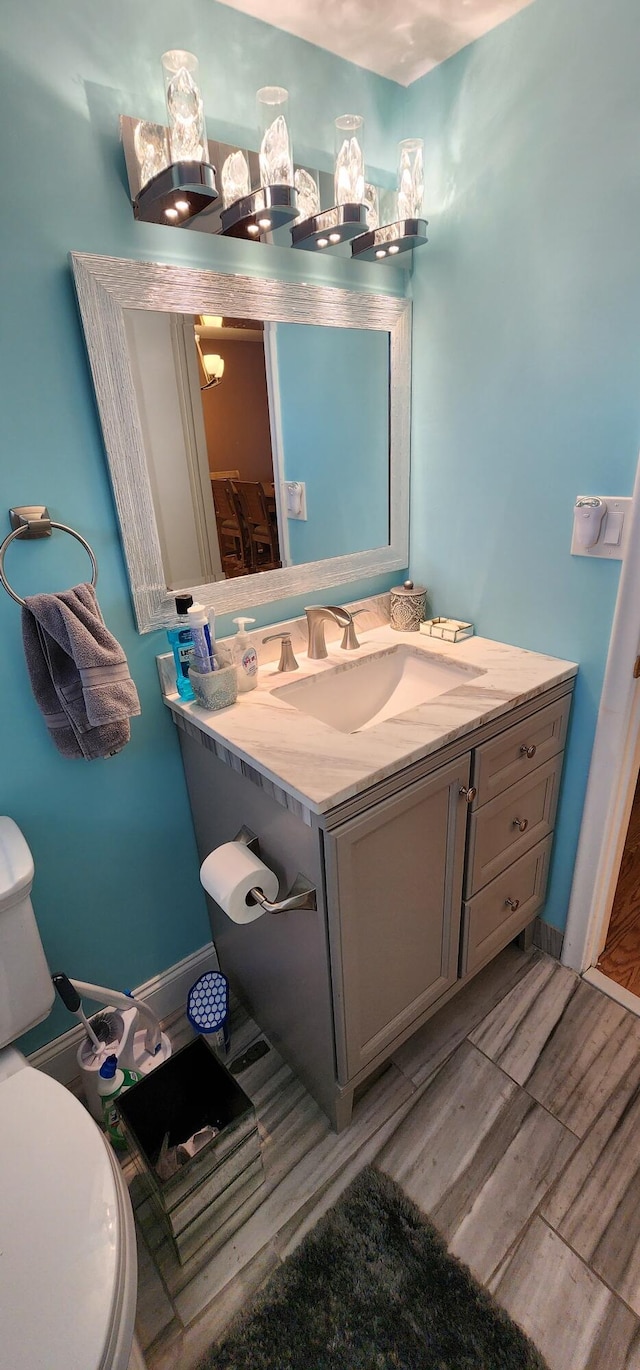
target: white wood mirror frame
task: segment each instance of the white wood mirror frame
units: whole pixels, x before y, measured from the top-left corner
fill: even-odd
[[[411,345],[411,303],[406,299],[291,282],[238,276],[168,265],[74,253],[70,255],[102,427],[138,629],[142,633],[166,626],[174,617],[174,595],[166,586],[146,455],[126,337],[124,310],[157,310],[187,314],[219,314],[281,322],[315,324],[387,331],[390,335],[389,400],[390,481],[389,486],[389,545],[364,551],[191,587],[194,598],[221,614],[370,577],[406,567],[408,560]]]

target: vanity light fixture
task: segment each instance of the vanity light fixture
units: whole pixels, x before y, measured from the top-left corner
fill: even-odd
[[[143,186],[133,201],[134,217],[140,221],[162,224],[185,224],[213,204],[218,198],[215,169],[211,164],[199,162],[180,162],[171,164],[157,174]]]
[[[405,139],[399,143],[397,205],[397,218],[394,222],[370,229],[352,242],[352,258],[363,261],[379,261],[392,260],[399,254],[409,251],[427,242],[427,221],[421,217],[424,192],[423,139]]]
[[[392,224],[385,225],[378,229],[364,233],[353,241],[351,246],[352,258],[361,261],[374,261],[393,260],[398,254],[410,251],[428,241],[426,231],[428,222],[422,218],[397,221]]]
[[[350,240],[362,234],[367,222],[367,205],[350,203],[332,207],[291,226],[292,247],[312,251],[325,249]]]
[[[135,217],[146,222],[178,224],[186,223],[218,200],[215,168],[209,163],[202,97],[197,82],[198,61],[194,54],[178,49],[166,52],[162,58],[169,125],[169,133],[157,125],[141,120],[136,127],[134,145],[140,173],[141,187],[133,203]]]
[[[313,214],[291,226],[292,247],[310,251],[321,251],[358,237],[367,225],[368,206],[365,199],[364,121],[361,115],[340,115],[335,121],[335,143],[336,149],[334,179],[335,204],[330,208]]]
[[[288,111],[288,91],[283,87],[270,86],[261,88],[257,93],[258,127],[260,138],[259,164],[261,185],[256,190],[250,191],[248,166],[241,152],[242,163],[237,159],[238,153],[228,159],[223,170],[223,179],[230,188],[235,178],[237,196],[229,204],[230,192],[225,188],[225,206],[220,215],[222,235],[257,238],[290,223],[298,215]]]
[[[228,208],[221,211],[221,231],[224,236],[257,238],[264,233],[270,232],[291,222],[297,215],[296,193],[293,186],[281,185],[263,186],[237,201]]]

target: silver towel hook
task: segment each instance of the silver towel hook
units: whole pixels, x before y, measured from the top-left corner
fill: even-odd
[[[25,602],[11,587],[4,572],[4,559],[6,551],[12,541],[18,538],[26,540],[50,536],[53,529],[65,532],[74,538],[83,546],[90,558],[92,569],[91,584],[94,588],[97,582],[98,570],[95,554],[87,541],[71,527],[50,519],[47,506],[20,506],[9,511],[12,530],[0,545],[0,583],[15,602],[24,608]]]

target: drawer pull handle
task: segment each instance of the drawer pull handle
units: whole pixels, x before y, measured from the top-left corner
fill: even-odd
[[[529,825],[529,820],[525,818],[521,819],[516,816],[513,820],[512,826],[517,827],[521,833],[524,833],[527,829]]]
[[[527,759],[531,759],[535,756],[537,748],[535,744],[529,745],[524,744],[520,747],[520,751],[522,755],[526,755]]]
[[[516,911],[520,905],[520,900],[516,899],[506,898],[504,902],[512,911]]]
[[[464,797],[468,805],[471,804],[475,798],[477,793],[476,787],[466,788],[462,786],[459,790],[460,797]]]

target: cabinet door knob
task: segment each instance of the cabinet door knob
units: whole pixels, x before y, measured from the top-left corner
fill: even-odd
[[[529,745],[524,744],[520,747],[520,751],[522,755],[526,755],[527,759],[531,759],[535,756],[537,748],[535,744]]]
[[[513,821],[512,825],[518,828],[520,832],[524,832],[528,829],[529,822],[527,818],[522,819],[515,817]]]
[[[516,911],[520,904],[520,900],[516,899],[506,898],[504,902],[512,911]]]
[[[476,787],[466,788],[462,786],[459,790],[460,797],[464,797],[467,803],[471,804],[475,798],[477,791]]]

